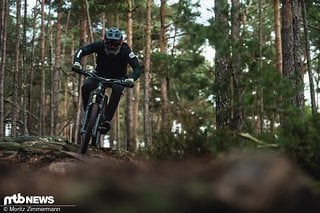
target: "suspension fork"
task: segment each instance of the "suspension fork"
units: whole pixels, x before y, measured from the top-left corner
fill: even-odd
[[[91,99],[92,100],[91,96],[89,100],[90,100],[90,101],[86,108],[85,113],[83,118],[82,123],[80,130],[80,134],[84,133],[86,130],[86,128],[87,120],[91,110],[92,103]]]
[[[86,125],[88,117],[91,111],[92,105],[92,104],[97,103],[99,104],[99,111],[102,111],[101,110],[101,102],[103,101],[104,97],[104,96],[100,94],[104,94],[104,91],[105,89],[102,84],[99,84],[97,88],[91,92],[90,99],[89,97],[89,102],[86,108],[82,124],[80,130],[80,134],[84,133],[86,130]],[[97,119],[96,118],[96,123],[93,130],[94,130],[93,133],[95,135],[98,122],[100,119],[100,115],[101,113],[99,112]]]
[[[96,136],[97,132],[98,131],[101,124],[102,118],[103,120],[104,113],[105,103],[108,98],[107,98],[105,94],[106,90],[106,87],[104,85],[100,84],[99,85],[97,89],[96,97],[93,98],[93,103],[98,103],[99,105],[99,111],[93,130],[93,136]]]

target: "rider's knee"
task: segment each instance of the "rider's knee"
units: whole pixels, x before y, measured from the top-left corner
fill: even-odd
[[[112,92],[117,95],[121,95],[124,88],[122,85],[121,85],[116,84],[112,86]]]

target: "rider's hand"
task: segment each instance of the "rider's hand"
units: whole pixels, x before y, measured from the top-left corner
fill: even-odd
[[[129,84],[129,86],[130,84],[132,88],[134,85],[134,79],[132,78],[127,78],[129,79],[125,79],[125,82]]]
[[[82,70],[82,66],[79,62],[75,62],[73,65],[73,70],[76,71],[81,71]]]
[[[132,78],[125,79],[125,82],[132,83],[133,84],[134,83],[134,79],[133,78]]]

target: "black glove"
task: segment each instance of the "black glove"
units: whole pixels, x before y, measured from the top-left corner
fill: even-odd
[[[82,69],[82,65],[78,62],[75,62],[73,65],[72,70],[78,73],[81,73]]]
[[[129,79],[125,79],[124,81],[129,87],[133,87],[134,85],[134,79],[132,78],[127,78]]]

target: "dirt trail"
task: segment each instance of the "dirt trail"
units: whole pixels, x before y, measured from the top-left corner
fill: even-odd
[[[233,152],[217,158],[195,158],[178,161],[159,161],[140,159],[129,153],[113,152],[106,153],[100,150],[91,150],[88,156],[83,156],[74,152],[75,146],[62,141],[53,143],[41,140],[13,144],[17,142],[0,142],[0,200],[8,196],[53,196],[55,208],[59,208],[59,212],[191,212],[320,212],[318,198],[312,190],[312,186],[310,180],[300,173],[284,156],[274,153],[250,152]],[[43,205],[32,210],[38,210],[49,206]],[[58,209],[51,209],[51,211],[58,211]],[[24,206],[30,207],[30,204]]]

